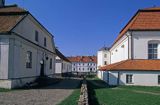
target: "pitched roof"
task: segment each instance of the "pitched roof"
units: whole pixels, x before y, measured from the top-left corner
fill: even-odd
[[[154,7],[152,8],[141,9],[137,11],[137,12],[131,19],[128,23],[121,31],[114,43],[115,44],[127,31],[132,30],[160,30],[160,7]]]
[[[0,8],[0,33],[5,33],[10,31],[18,22],[22,20],[25,15],[26,17],[26,15],[28,12],[23,9],[20,8],[15,5],[11,6],[7,6],[3,7]]]
[[[110,48],[109,47],[105,47],[105,46],[101,48],[100,47],[99,51],[109,51]]]
[[[55,51],[58,57],[59,57],[63,60],[67,62],[71,62],[58,50],[59,49],[55,49]]]
[[[158,71],[156,70],[160,71],[160,60],[147,60],[141,59],[138,59],[134,60],[127,60],[116,63],[101,67],[100,69],[106,71],[104,70],[113,71],[122,70],[126,71],[124,70],[129,71]]]
[[[97,57],[95,56],[78,56],[74,57],[68,57],[68,59],[72,62],[85,62],[83,63],[92,62],[97,63]]]

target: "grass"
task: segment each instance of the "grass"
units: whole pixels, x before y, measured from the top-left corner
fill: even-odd
[[[89,81],[88,84],[90,95],[90,101],[92,105],[159,105],[160,101],[160,87],[153,87],[135,86],[129,86],[111,87],[107,87],[107,84],[104,82],[100,80],[96,79],[95,80],[91,79],[93,80],[87,80]],[[145,93],[146,92],[158,93],[159,95]],[[140,93],[135,91],[143,91],[144,93]]]
[[[75,89],[71,95],[64,100],[59,104],[57,105],[77,105],[78,104],[78,100],[80,95],[80,89]]]
[[[8,92],[12,90],[8,89],[0,88],[0,92]]]

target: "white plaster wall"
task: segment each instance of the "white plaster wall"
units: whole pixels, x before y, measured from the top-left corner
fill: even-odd
[[[160,42],[160,31],[136,31],[138,32],[133,31],[132,33],[133,41],[133,55],[134,59],[148,59],[148,41],[153,40],[159,40]],[[160,46],[159,44],[158,51],[158,59],[160,59]]]
[[[51,35],[38,24],[32,17],[33,16],[28,15],[22,22],[21,20],[21,23],[16,27],[15,28],[13,31],[17,33],[27,39],[43,47],[53,52],[55,52],[55,49],[54,51],[55,47],[52,45],[54,44],[54,40],[52,39],[52,35]],[[36,41],[35,40],[35,31],[38,31],[39,35],[39,40],[38,42]],[[47,46],[45,47],[44,44],[44,39],[46,36],[47,42],[46,40]]]
[[[120,72],[120,82],[119,80],[120,85],[133,85],[146,86],[160,86],[160,85],[158,85],[158,75],[160,75],[160,71],[110,71],[109,74],[110,72],[109,77],[110,75],[109,80],[109,84],[112,85],[117,85],[118,72]],[[128,74],[132,74],[133,76],[133,84],[127,84],[126,81],[126,75]]]
[[[9,38],[4,38],[0,36],[0,79],[8,79],[8,67],[9,63],[8,65],[9,61]]]
[[[44,60],[44,71],[45,75],[49,75],[54,74],[55,70],[55,64],[54,66],[55,60],[55,56],[54,54],[47,51],[41,48],[40,48],[33,44],[28,42],[23,39],[16,36],[15,35],[14,46],[13,44],[14,48],[14,49],[12,53],[13,53],[13,63],[14,61],[13,65],[14,65],[12,69],[10,71],[10,77],[8,78],[19,78],[32,77],[39,76],[40,74],[40,62],[43,58]],[[26,68],[26,53],[27,51],[31,51],[32,53],[32,68]],[[50,62],[50,58],[52,58],[52,69],[49,68]],[[48,57],[48,60],[45,58]]]
[[[128,37],[126,36],[124,36],[113,46],[112,47],[110,50],[111,54],[110,52],[111,56],[111,64],[114,63],[124,60],[128,59],[128,45],[129,47],[128,42]],[[124,44],[124,48],[122,47]]]
[[[103,60],[104,56],[103,55],[103,51],[98,51],[97,56],[97,70],[98,68],[98,67],[102,66],[104,61]]]
[[[56,63],[56,68],[55,73],[57,74],[62,73],[62,63]]]
[[[109,71],[109,84],[112,85],[117,85],[118,72],[114,71]],[[106,78],[106,77],[105,76],[105,78]]]
[[[106,65],[104,63],[106,60],[107,64],[110,64],[110,52],[105,50],[101,51],[98,51],[97,56],[97,69],[99,69],[99,67]],[[105,55],[106,53],[107,57],[105,59]]]

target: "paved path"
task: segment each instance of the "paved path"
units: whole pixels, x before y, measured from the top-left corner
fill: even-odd
[[[62,101],[63,100],[70,95],[73,91],[78,85],[79,84],[79,80],[73,79],[71,80],[63,80],[59,83],[55,85],[50,86],[42,89],[37,89],[23,90],[7,92],[1,92],[0,95],[0,105],[55,105]]]

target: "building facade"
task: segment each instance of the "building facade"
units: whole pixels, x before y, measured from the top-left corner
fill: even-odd
[[[72,73],[77,73],[82,74],[80,73],[84,74],[91,73],[95,73],[97,70],[97,57],[95,56],[78,56],[74,57],[68,57],[68,58],[72,64]]]
[[[56,50],[56,54],[57,54],[56,58],[56,62],[55,75],[58,76],[70,76],[70,75],[72,71],[72,65],[70,61],[57,49]]]
[[[160,67],[159,63],[160,55],[160,25],[160,8],[156,7],[157,8],[150,8],[138,10],[137,12],[124,28],[121,31],[114,43],[109,50],[110,56],[108,60],[108,65],[104,66],[105,65],[101,64],[99,69],[101,69],[100,73],[98,74],[101,79],[105,80],[108,84],[113,85],[133,85],[154,86],[160,86]],[[98,55],[99,59],[100,55]]]
[[[41,25],[29,12],[25,10],[20,8],[16,5],[12,5],[14,6],[4,6],[0,8],[0,87],[5,88],[15,88],[20,87],[33,81],[38,77],[41,76],[53,76],[53,75],[55,71],[55,49],[54,42],[52,34],[48,32],[46,28]]]

